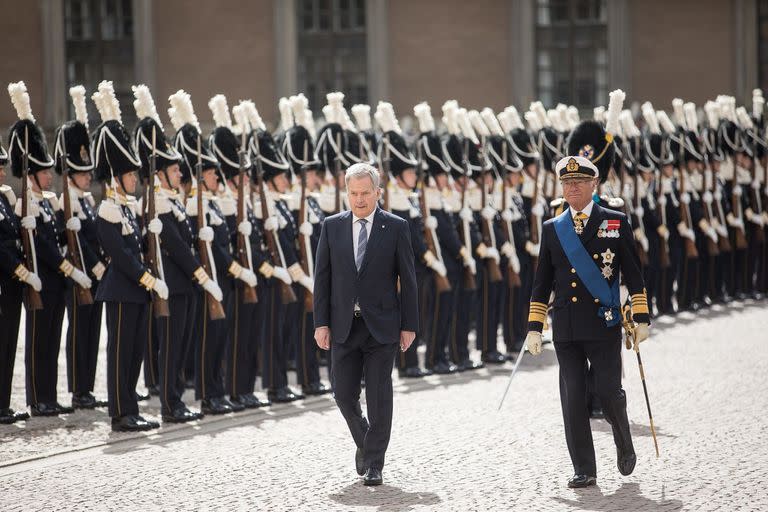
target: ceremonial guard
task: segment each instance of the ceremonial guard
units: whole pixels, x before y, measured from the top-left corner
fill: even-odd
[[[136,217],[133,196],[139,179],[140,159],[134,154],[130,138],[121,121],[120,107],[111,82],[103,81],[92,97],[103,121],[93,134],[94,171],[97,179],[106,185],[106,196],[98,208],[97,229],[100,244],[108,261],[107,269],[97,291],[96,300],[105,303],[108,339],[107,346],[107,372],[108,408],[113,431],[141,431],[160,427],[157,422],[146,420],[139,414],[136,389],[142,361],[147,344],[151,297],[162,301],[168,299],[168,288],[165,282],[152,273],[143,256],[141,232]]]
[[[57,172],[62,175],[62,194],[59,200],[67,229],[67,250],[76,267],[92,277],[93,286],[88,292],[73,284],[65,296],[67,310],[68,328],[66,339],[68,389],[72,394],[72,407],[87,409],[106,406],[106,401],[96,399],[93,395],[100,339],[103,304],[92,300],[106,269],[104,256],[98,241],[95,200],[89,190],[92,179],[93,165],[90,158],[90,142],[84,86],[76,86],[69,90],[77,118],[66,123],[57,130],[54,152]]]

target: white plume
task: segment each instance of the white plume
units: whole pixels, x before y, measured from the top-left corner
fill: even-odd
[[[656,112],[657,118],[662,129],[668,134],[674,134],[676,130],[675,126],[665,111],[661,110]]]
[[[92,98],[98,109],[102,122],[115,120],[121,123],[121,112],[119,102],[116,98],[112,82],[106,80],[99,83],[98,91],[93,93]]]
[[[397,133],[401,132],[400,127],[392,106],[391,103],[380,101],[377,106],[377,109],[374,117],[383,132],[394,131]]]
[[[652,104],[649,102],[644,102],[641,107],[641,111],[644,118],[647,126],[650,132],[654,134],[661,134],[659,123],[657,116]]]
[[[542,128],[545,127],[550,126],[550,122],[548,118],[546,110],[543,105],[542,101],[536,101],[530,104],[530,111],[537,115],[539,123]]]
[[[762,119],[763,112],[765,104],[765,100],[762,93],[761,89],[754,89],[752,97],[752,113],[755,118],[759,120]]]
[[[532,131],[536,132],[542,129],[543,127],[541,124],[539,116],[535,112],[531,111],[524,112],[524,116],[529,126]]]
[[[314,118],[308,108],[308,100],[302,92],[297,95],[289,97],[289,103],[294,115],[295,123],[307,129],[314,137]]]
[[[469,139],[476,144],[480,143],[470,121],[468,111],[464,108],[459,108],[456,113],[456,120],[461,131],[464,137]]]
[[[509,123],[511,128],[507,130],[506,128],[504,129],[508,132],[515,129],[524,129],[524,125],[516,108],[512,104],[511,106],[506,107],[504,111],[507,116]]]
[[[487,137],[490,135],[490,131],[483,120],[481,114],[476,110],[469,110],[468,113],[468,117],[473,128],[477,135],[479,135],[482,137]]]
[[[560,103],[555,107],[559,116],[559,121],[560,131],[564,132],[568,132],[570,129],[570,123],[568,117],[568,106],[564,104]]]
[[[608,110],[606,114],[606,132],[612,134],[618,134],[620,129],[619,120],[619,116],[622,110],[626,95],[624,91],[620,89],[617,89],[609,93],[609,103]]]
[[[675,98],[672,100],[673,112],[674,120],[676,124],[684,129],[688,129],[685,116],[684,109],[684,101],[679,98]]]
[[[550,127],[551,125],[555,130],[559,131],[563,131],[560,122],[560,118],[559,114],[556,109],[550,109],[546,111],[547,117]]]
[[[149,117],[155,120],[162,129],[163,126],[158,113],[153,99],[148,87],[143,84],[136,86],[132,86],[132,90],[135,98],[133,105],[138,119],[140,120]]]
[[[360,131],[369,131],[372,127],[370,111],[370,106],[366,104],[357,104],[352,106],[352,113],[355,119],[357,127]]]
[[[566,115],[567,115],[569,129],[572,130],[580,123],[580,118],[578,109],[574,106],[568,106]]]
[[[442,109],[443,114],[442,121],[446,126],[449,133],[455,135],[460,133],[460,131],[456,117],[458,109],[458,102],[455,100],[448,100],[443,104]]]
[[[709,100],[705,103],[704,108],[706,115],[708,124],[711,129],[717,129],[719,125],[719,116],[720,108],[718,104],[714,101]]]
[[[434,120],[431,113],[431,108],[427,102],[422,102],[414,106],[413,111],[414,111],[414,115],[417,119],[419,123],[419,129],[421,133],[431,132],[435,130]]]
[[[504,132],[494,112],[491,108],[487,107],[481,111],[481,115],[483,120],[490,131],[491,134],[496,135],[503,136]]]
[[[736,113],[739,126],[743,129],[753,129],[754,125],[745,107],[740,106],[736,109]]]
[[[340,122],[341,126],[346,130],[354,132],[357,132],[357,129],[355,125],[352,121],[348,113],[343,106],[339,112],[341,117]]]
[[[323,114],[326,124],[337,123],[336,115],[335,111],[331,105],[324,105],[321,110]]]
[[[632,113],[629,109],[626,109],[621,112],[619,117],[623,132],[625,137],[638,137],[640,133],[636,125],[635,125]]]
[[[217,94],[209,100],[208,105],[212,113],[214,121],[216,127],[226,127],[232,130],[232,122],[226,98],[223,94]]]
[[[20,120],[29,120],[35,123],[35,119],[32,113],[30,99],[25,83],[22,81],[8,84],[8,92],[12,103]]]
[[[77,85],[69,89],[69,93],[72,100],[75,111],[75,115],[76,119],[88,128],[88,118],[85,95],[86,91],[84,85]]]
[[[695,104],[691,102],[686,102],[683,107],[686,123],[687,129],[692,131],[698,134],[698,116]]]
[[[240,135],[244,133],[249,133],[251,129],[244,103],[241,100],[239,104],[232,107],[232,116],[235,122],[232,128],[233,134]]]
[[[725,95],[719,95],[716,100],[720,108],[720,117],[728,120],[733,122],[737,122],[735,107],[735,98],[731,96]]]
[[[251,129],[254,130],[259,130],[266,131],[266,126],[261,117],[255,104],[252,100],[244,100],[239,103],[243,106],[246,117]]]
[[[281,120],[281,126],[282,130],[286,131],[294,126],[294,120],[292,111],[290,103],[288,99],[289,98],[281,97],[279,101],[279,109]]]
[[[604,106],[598,106],[593,108],[593,120],[598,121],[596,122],[604,123],[605,121],[605,112],[606,110]]]
[[[183,90],[179,90],[168,98],[171,106],[168,111],[173,125],[176,130],[180,130],[182,126],[188,123],[194,126],[200,131],[199,121],[195,114],[190,95]]]

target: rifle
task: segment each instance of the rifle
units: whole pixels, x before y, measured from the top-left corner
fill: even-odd
[[[22,159],[23,178],[22,179],[22,202],[21,213],[22,219],[28,215],[30,198],[29,199],[28,178],[29,171],[28,148],[28,127],[25,125],[25,132],[24,151]],[[21,233],[22,244],[25,256],[25,265],[29,271],[37,273],[37,265],[36,258],[33,253],[34,247],[34,241],[32,233],[29,230],[22,228]],[[39,310],[43,308],[42,298],[39,292],[33,289],[31,285],[24,287],[24,299],[26,310]]]
[[[642,201],[639,196],[639,189],[642,178],[639,176],[640,171],[636,169],[634,180],[633,195],[634,199],[632,207],[633,207],[632,215],[636,221],[635,225],[645,232],[645,230],[642,217],[635,212],[634,208],[641,205]],[[638,255],[641,266],[646,267],[649,262],[649,258],[648,254],[640,242],[637,239],[635,242]]]
[[[521,286],[521,280],[519,274],[512,269],[511,260],[510,261],[507,270],[507,282],[508,288],[513,288]],[[510,243],[514,249],[514,235],[511,222],[503,219],[503,227],[502,234],[504,243]],[[501,203],[502,212],[506,212],[508,208],[507,199],[507,181],[505,176],[502,180],[502,205]],[[507,143],[502,143],[502,160],[505,164],[507,160]]]
[[[67,220],[72,217],[71,200],[69,193],[67,154],[66,150],[65,135],[63,127],[60,132],[62,151],[61,159],[62,179],[62,189],[64,218]],[[86,273],[85,266],[83,260],[79,241],[76,233],[66,228],[67,248],[68,252],[71,256],[74,267]],[[93,304],[93,298],[89,289],[83,288],[74,282],[75,296],[78,305],[88,305]]]
[[[541,164],[540,159],[536,159],[535,167],[536,171],[536,175],[533,179],[534,183],[534,189],[531,201],[532,214],[529,220],[530,242],[535,245],[539,245],[540,239],[539,226],[542,219],[533,212],[537,205],[539,200],[539,183],[541,171]],[[531,261],[532,269],[535,273],[538,263],[538,256],[531,255]],[[542,155],[541,147],[538,148],[538,154]]]
[[[430,217],[430,213],[426,198],[426,174],[422,168],[421,151],[421,146],[417,143],[417,162],[416,169],[418,174],[417,178],[417,188],[419,200],[419,205],[424,223],[424,236],[427,248],[435,257],[442,261],[439,250],[439,242],[434,231],[426,225],[427,221]],[[435,282],[435,287],[438,294],[451,290],[451,286],[448,278],[434,271],[433,274]]]
[[[237,209],[236,222],[238,227],[246,218],[246,207],[244,195],[244,184],[246,176],[245,167],[245,149],[246,145],[245,136],[245,129],[243,129],[241,135],[241,147],[238,155],[239,159],[239,164],[237,196],[238,205]],[[239,263],[242,267],[252,270],[252,266],[250,252],[250,242],[247,237],[238,231],[237,236],[237,250]],[[242,300],[243,304],[254,304],[258,302],[258,299],[255,287],[252,287],[241,281],[240,286],[242,293]]]
[[[481,232],[483,244],[490,248],[495,246],[495,237],[493,231],[492,220],[486,219],[481,209],[480,222],[481,220]],[[479,148],[480,154],[480,159],[482,168],[480,177],[481,185],[481,206],[484,211],[487,205],[487,187],[486,183],[487,169],[485,165],[485,160],[483,156],[483,145],[484,141],[481,138],[481,143]],[[500,282],[503,278],[498,262],[491,258],[485,258],[485,262],[489,276],[490,282]],[[469,164],[468,155],[465,159],[469,170]]]
[[[196,169],[197,191],[196,201],[197,205],[197,229],[199,234],[206,225],[205,213],[203,209],[202,170],[201,136],[198,132],[197,141],[197,158]],[[212,257],[208,243],[198,238],[198,252],[202,266],[211,279],[216,280],[216,275],[212,268]],[[208,293],[205,293],[205,300],[210,320],[219,320],[225,318],[225,312],[221,303]]]
[[[683,163],[679,169],[680,175],[680,192],[679,213],[682,221],[688,229],[692,229],[692,223],[689,206],[683,199],[686,195],[690,196],[686,189],[687,172],[683,158],[680,159]],[[694,241],[687,237],[684,237],[684,242],[686,259],[694,259],[698,258],[698,252]],[[681,157],[683,153],[684,138],[681,135]]]
[[[311,276],[312,270],[309,259],[311,254],[310,240],[310,236],[299,234],[299,239],[298,241],[301,267],[306,275]],[[300,169],[300,173],[301,193],[299,209],[299,225],[307,222],[308,218],[306,203],[306,169],[304,163]],[[313,293],[308,290],[304,290],[304,312],[313,312]],[[304,162],[308,162],[308,141],[305,139],[303,148],[304,158]]]
[[[750,191],[750,203],[755,216],[762,216],[763,211],[761,201],[761,192],[759,188],[756,188],[750,185],[749,189]],[[753,224],[754,239],[758,244],[762,244],[765,240],[764,226],[756,224]],[[750,172],[751,183],[755,183],[756,179],[756,167],[758,163],[758,159],[753,156]]]
[[[147,200],[147,214],[145,220],[145,225],[155,218],[155,194],[154,177],[156,170],[156,129],[153,125],[152,138],[152,152],[150,158],[150,168],[148,173]],[[155,234],[148,232],[148,263],[154,275],[161,279],[163,278],[160,257],[159,236]],[[152,300],[154,314],[156,318],[164,318],[169,316],[169,309],[167,299],[162,299],[155,293]]]
[[[335,194],[335,212],[338,213],[343,210],[343,201],[341,193],[342,174],[341,161],[341,143],[340,134],[337,134],[336,139],[336,154],[334,160],[334,178],[336,187]]]
[[[263,221],[266,223],[269,217],[269,212],[265,188],[263,181],[263,171],[261,162],[259,156],[259,146],[255,143],[256,179],[256,184],[259,194]],[[284,266],[278,247],[279,240],[276,239],[275,233],[271,230],[265,228],[264,233],[272,262],[276,266]],[[290,304],[296,302],[297,298],[291,285],[286,283],[278,279],[278,284],[280,291],[282,304]]]
[[[671,264],[669,251],[668,240],[663,237],[660,237],[660,265],[662,269],[669,268]],[[666,217],[666,201],[663,205],[659,205],[661,225],[666,226],[667,222]],[[657,188],[657,193],[659,198],[664,196],[662,185],[663,179],[663,172],[660,168],[659,173],[659,178]]]
[[[710,166],[708,156],[704,152],[705,164],[705,169],[703,173],[704,186],[703,188],[705,195],[709,190],[708,182],[707,178],[712,179],[713,175]],[[712,211],[712,204],[702,200],[704,213],[704,217],[712,229],[714,229],[713,220],[714,222],[714,215]],[[707,251],[708,256],[717,256],[720,252],[718,245],[718,240],[713,240],[708,236],[706,237]],[[710,263],[714,262],[711,258]]]
[[[470,230],[470,221],[463,219],[460,212],[461,232],[464,247],[472,258],[474,258],[472,251],[472,244]],[[464,266],[464,290],[475,290],[477,286],[475,277],[476,273],[470,267]],[[467,182],[470,178],[466,173],[468,169],[468,165],[464,165],[465,175],[461,181],[462,190],[461,191],[461,213],[467,208],[467,200],[466,196],[467,188]],[[466,147],[463,155],[467,154]]]
[[[383,191],[383,209],[389,212],[389,188],[390,166],[390,158],[389,137],[385,136],[383,141],[384,149],[383,159],[381,163],[382,167],[382,176],[381,176]]]

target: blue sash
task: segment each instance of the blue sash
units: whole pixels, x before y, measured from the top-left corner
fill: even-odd
[[[598,311],[598,316],[604,319],[608,328],[617,325],[620,321],[620,302],[619,281],[618,276],[610,286],[595,263],[586,250],[575,231],[570,210],[566,210],[553,220],[558,239],[571,265],[592,296],[599,300],[601,306]]]

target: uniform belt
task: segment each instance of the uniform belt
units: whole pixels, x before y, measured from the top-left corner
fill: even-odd
[[[359,310],[355,310],[353,313],[353,314],[355,318],[359,318],[362,317],[362,312]]]

